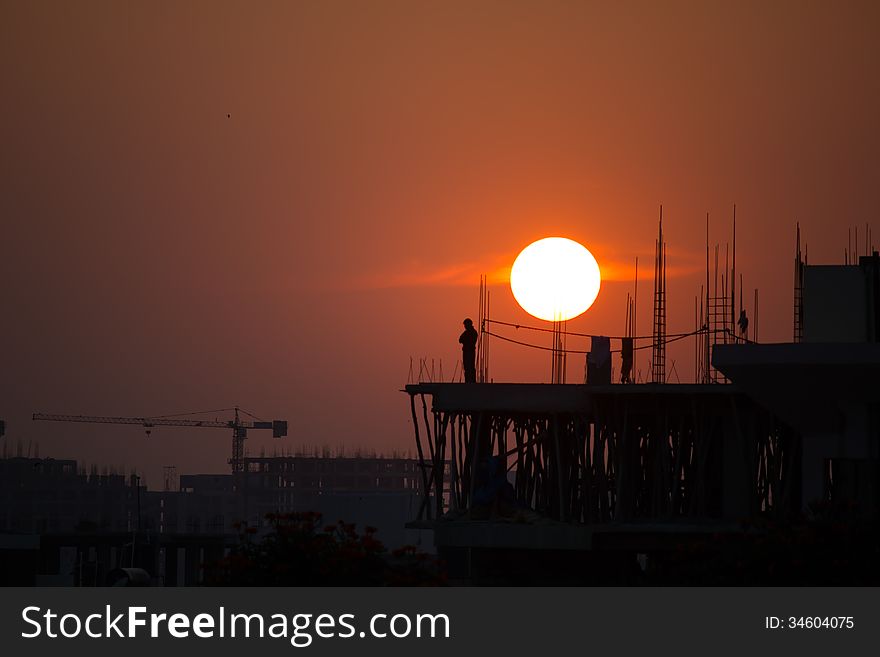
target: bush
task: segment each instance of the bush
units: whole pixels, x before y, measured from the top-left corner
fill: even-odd
[[[403,586],[426,585],[433,586],[445,584],[445,577],[438,561],[410,545],[389,554],[384,546],[375,536],[376,528],[366,527],[362,535],[357,532],[354,525],[340,521],[334,525],[322,525],[322,515],[317,513],[289,513],[267,515],[272,530],[259,538],[252,527],[240,532],[240,543],[225,559],[206,565],[206,581],[211,585],[240,586],[373,586],[390,585]]]

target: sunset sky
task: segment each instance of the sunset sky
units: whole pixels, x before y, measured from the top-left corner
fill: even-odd
[[[506,278],[518,250],[542,236],[566,236],[588,245],[604,274],[602,289],[593,309],[568,325],[572,331],[620,335],[636,255],[640,261],[639,333],[650,333],[651,272],[658,208],[663,203],[669,267],[669,332],[693,330],[693,304],[704,275],[705,212],[711,213],[711,242],[729,242],[733,203],[737,203],[737,251],[750,316],[754,287],[760,288],[760,340],[790,341],[795,223],[799,220],[812,263],[843,263],[848,227],[880,229],[880,2],[755,2],[157,2],[3,2],[0,6],[2,306],[0,417],[7,420],[8,448],[39,441],[41,456],[72,457],[98,465],[136,467],[159,487],[162,465],[175,464],[180,472],[226,472],[230,438],[226,431],[161,430],[147,440],[138,428],[31,423],[33,411],[140,416],[240,405],[265,417],[289,419],[291,435],[282,442],[251,434],[250,452],[314,445],[409,450],[413,443],[405,385],[411,358],[441,359],[448,379],[456,365],[462,318],[477,316],[479,275],[490,275],[493,318],[539,325],[515,305]],[[496,381],[548,381],[548,354],[493,342],[491,372]],[[682,381],[693,379],[692,342],[669,348]],[[570,380],[583,379],[583,357],[569,363]],[[509,334],[549,344],[548,337]]]

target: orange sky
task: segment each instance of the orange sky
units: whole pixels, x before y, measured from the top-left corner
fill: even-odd
[[[842,262],[848,227],[876,221],[880,198],[880,77],[880,4],[864,3],[329,2],[6,2],[0,5],[2,288],[3,327],[0,417],[7,419],[10,444],[39,440],[42,454],[143,469],[157,486],[161,464],[176,464],[179,471],[224,471],[230,438],[223,432],[156,431],[148,444],[137,429],[38,425],[27,420],[33,411],[143,415],[239,405],[292,423],[286,445],[319,444],[410,449],[407,399],[397,391],[406,381],[410,357],[442,358],[447,376],[455,365],[462,317],[476,315],[478,274],[503,274],[521,247],[542,236],[563,235],[584,242],[615,281],[606,281],[594,309],[569,325],[574,331],[620,334],[633,258],[641,258],[640,332],[650,332],[650,278],[658,205],[663,202],[669,254],[669,331],[690,330],[702,275],[705,212],[713,214],[712,242],[728,240],[732,203],[738,206],[738,264],[748,292],[761,288],[761,340],[790,339],[794,226],[800,220],[812,262]],[[496,344],[491,367],[496,380],[547,380],[547,355]],[[494,317],[529,322],[502,281],[492,287]],[[691,343],[670,350],[684,380],[692,376]],[[274,444],[253,436],[251,452]]]

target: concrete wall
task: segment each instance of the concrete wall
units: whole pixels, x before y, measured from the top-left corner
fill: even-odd
[[[822,266],[806,266],[804,274],[804,284],[803,299],[804,319],[803,342],[865,342],[868,338],[868,302],[865,272],[860,266]]]

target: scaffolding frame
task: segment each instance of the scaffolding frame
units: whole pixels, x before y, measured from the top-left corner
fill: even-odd
[[[651,371],[651,383],[662,384],[666,383],[666,245],[663,238],[663,209],[661,204],[658,237],[655,243],[653,316],[653,333]]]
[[[580,408],[565,403],[541,409],[523,407],[502,392],[476,401],[448,402],[455,392],[442,385],[407,386],[424,480],[418,520],[440,518],[450,511],[467,512],[479,506],[474,496],[485,483],[492,458],[513,476],[514,506],[563,522],[587,525],[641,519],[746,517],[765,513],[783,519],[800,511],[800,436],[748,398],[723,386],[684,385],[647,389],[636,386],[606,386],[604,390],[590,389]],[[422,409],[421,421],[416,411],[418,398]],[[430,414],[426,397],[432,397]],[[581,386],[552,386],[573,389]]]

